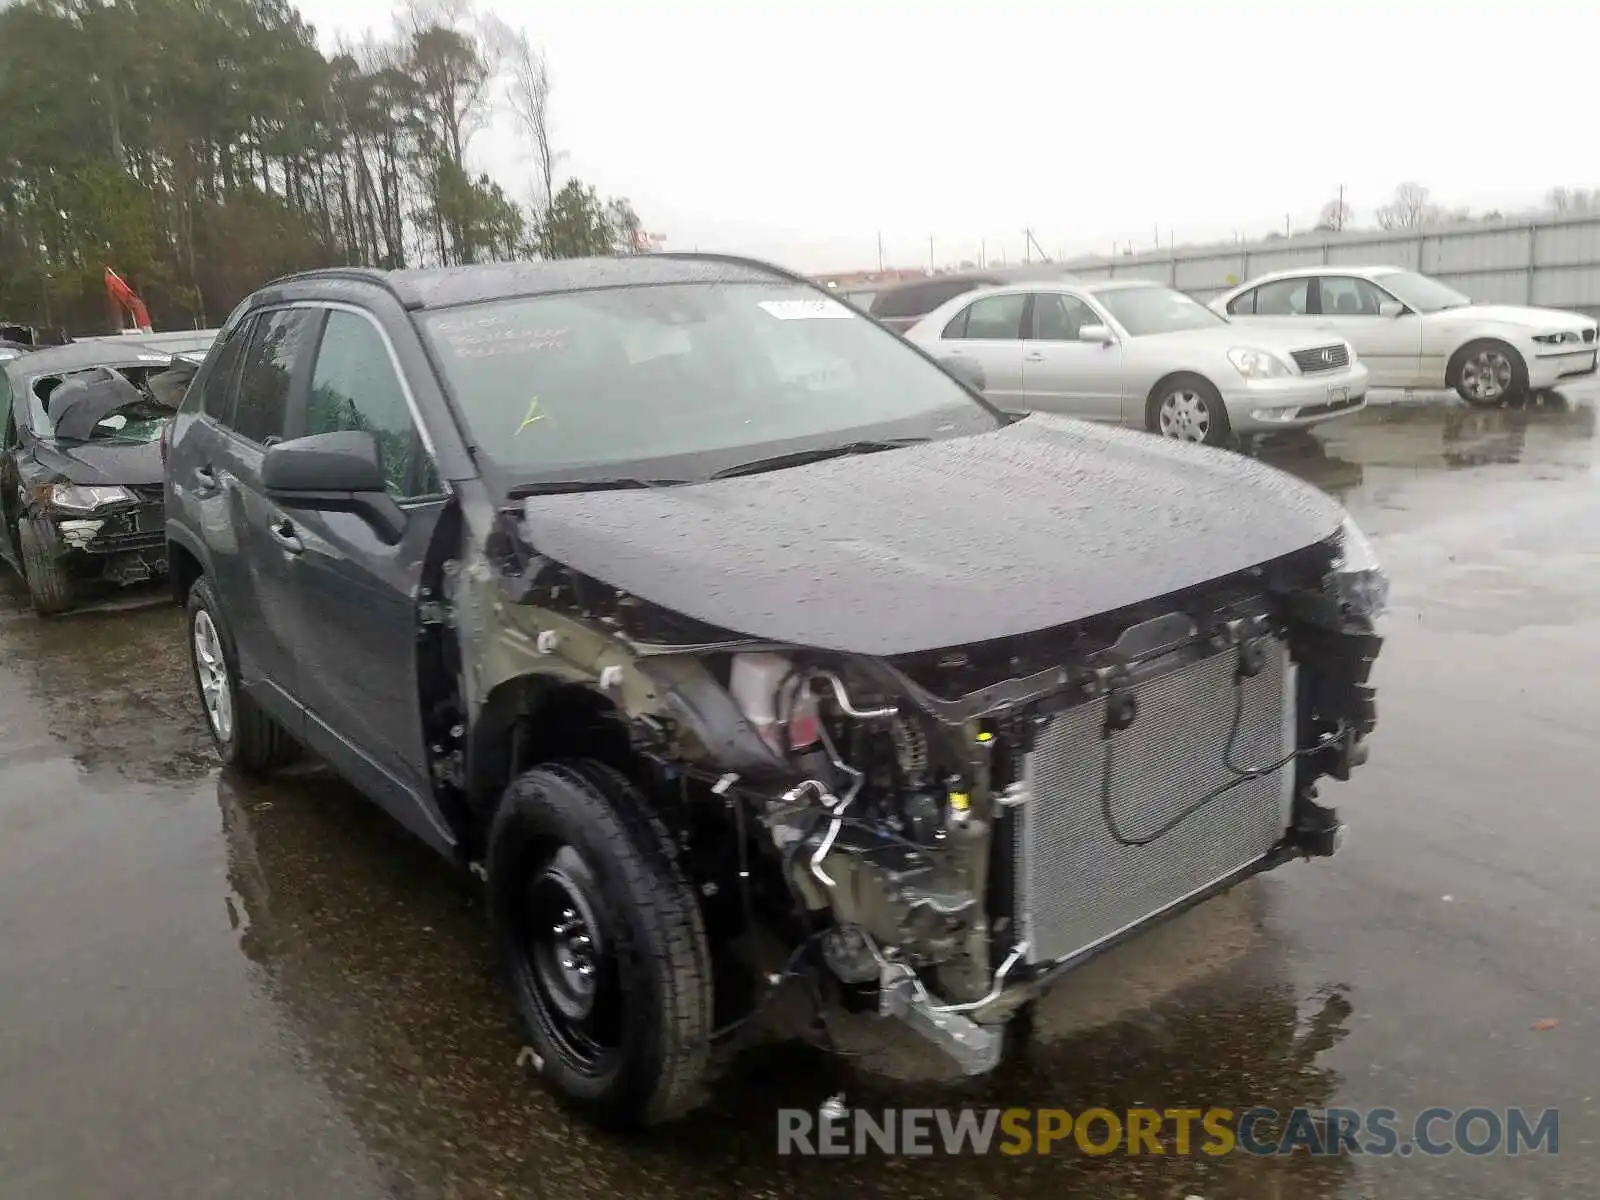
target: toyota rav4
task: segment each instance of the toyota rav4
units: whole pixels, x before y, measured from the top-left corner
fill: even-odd
[[[398,272],[333,269],[277,280],[234,311],[174,419],[168,447],[166,537],[201,701],[221,758],[239,771],[266,771],[305,747],[450,860],[480,876],[516,1006],[545,1080],[599,1118],[626,1125],[671,1120],[694,1107],[716,1044],[794,973],[826,982],[825,997],[911,1024],[971,1075],[994,1068],[1040,992],[1078,963],[1256,873],[1335,850],[1342,825],[1316,789],[1361,762],[1376,717],[1369,679],[1387,583],[1366,541],[1334,501],[1290,477],[1237,454],[1059,418],[1002,414],[922,352],[798,276],[749,260],[701,255],[652,256]]]

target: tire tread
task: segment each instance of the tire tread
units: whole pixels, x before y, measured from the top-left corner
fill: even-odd
[[[612,867],[623,874],[622,888],[646,937],[637,951],[656,965],[661,1016],[657,1040],[661,1059],[657,1076],[640,1096],[636,1080],[618,1095],[589,1105],[603,1118],[616,1125],[657,1125],[681,1118],[698,1106],[708,1062],[713,1004],[712,963],[702,913],[681,867],[679,847],[662,821],[623,773],[600,761],[581,759],[544,763],[513,779],[496,814],[490,847],[507,823],[530,806],[543,805],[568,820],[593,829],[612,852]],[[547,780],[564,785],[552,789]]]

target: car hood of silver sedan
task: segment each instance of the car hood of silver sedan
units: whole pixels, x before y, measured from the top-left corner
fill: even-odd
[[[995,431],[699,484],[537,496],[524,501],[523,534],[537,553],[650,603],[738,634],[841,652],[892,655],[974,643],[1047,629],[1211,581],[1281,557],[1336,534],[1344,512],[1326,494],[1243,455],[1065,419],[1034,415]]]

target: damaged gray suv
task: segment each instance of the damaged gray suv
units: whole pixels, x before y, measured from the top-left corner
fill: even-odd
[[[441,854],[482,877],[510,988],[544,1079],[601,1121],[638,1125],[682,1117],[698,1100],[717,1046],[791,975],[810,974],[824,1000],[910,1023],[970,1075],[994,1068],[1044,989],[1075,965],[1262,870],[1335,851],[1342,826],[1316,789],[1362,762],[1376,717],[1370,680],[1387,583],[1365,540],[1334,501],[1243,456],[1059,418],[1003,415],[924,354],[797,275],[719,255],[652,256],[398,272],[335,269],[277,280],[234,311],[174,420],[167,445],[167,538],[201,700],[224,762],[255,773],[309,749]]]

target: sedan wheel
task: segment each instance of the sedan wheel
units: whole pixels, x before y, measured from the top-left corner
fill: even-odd
[[[1448,379],[1462,399],[1475,406],[1489,407],[1519,400],[1527,389],[1527,373],[1524,361],[1515,349],[1503,342],[1486,339],[1471,343],[1459,350],[1452,359]]]
[[[1147,409],[1147,424],[1151,430],[1166,438],[1210,445],[1222,444],[1227,440],[1231,427],[1226,408],[1219,393],[1209,382],[1198,376],[1176,377],[1160,385],[1152,396]]]
[[[1461,372],[1461,389],[1470,400],[1480,403],[1488,403],[1502,399],[1510,389],[1514,374],[1513,367],[1507,355],[1500,349],[1485,346],[1463,362]]]

